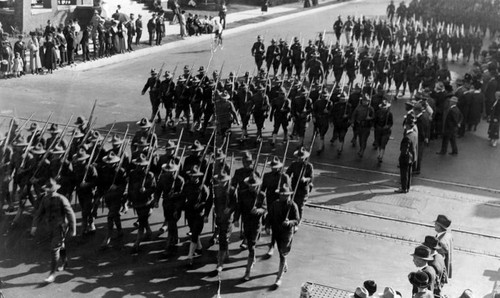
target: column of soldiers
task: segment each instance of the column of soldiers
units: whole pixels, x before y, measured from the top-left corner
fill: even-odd
[[[72,126],[72,116],[64,127],[50,123],[50,117],[40,126],[37,121],[30,123],[31,117],[21,125],[18,120],[12,119],[7,134],[1,140],[1,152],[2,182],[0,190],[2,195],[2,211],[5,197],[11,212],[15,211],[14,204],[18,200],[18,213],[12,224],[14,229],[22,220],[21,213],[27,210],[27,201],[34,207],[37,221],[40,215],[37,211],[49,189],[71,200],[75,198],[81,210],[81,224],[78,234],[85,239],[96,232],[95,219],[99,211],[107,213],[106,235],[100,249],[116,245],[124,235],[121,217],[131,207],[138,219],[134,225],[138,230],[137,238],[132,248],[132,253],[139,253],[142,242],[151,240],[153,236],[149,218],[153,209],[162,206],[164,219],[158,234],[168,232],[166,243],[166,254],[176,254],[180,238],[177,224],[183,213],[189,227],[189,251],[186,259],[191,266],[203,250],[200,236],[213,208],[214,213],[215,237],[219,245],[217,271],[221,272],[228,253],[228,243],[234,225],[242,224],[243,235],[249,254],[244,279],[249,281],[256,257],[255,245],[265,229],[272,237],[268,254],[273,255],[275,243],[281,256],[276,286],[280,286],[283,275],[287,270],[286,255],[290,252],[293,235],[300,221],[302,208],[312,187],[313,167],[308,161],[309,152],[303,146],[293,153],[296,157],[285,172],[283,163],[277,155],[263,164],[263,168],[259,169],[260,150],[257,156],[246,153],[240,157],[243,165],[241,169],[234,169],[235,156],[228,158],[226,140],[218,147],[216,134],[224,131],[214,130],[205,146],[196,140],[190,145],[181,147],[183,130],[177,141],[169,140],[163,147],[159,146],[155,130],[155,124],[144,118],[137,122],[137,130],[133,136],[127,131],[123,134],[115,134],[113,126],[103,135],[95,129],[95,121],[79,116]],[[67,262],[64,251],[63,263]]]

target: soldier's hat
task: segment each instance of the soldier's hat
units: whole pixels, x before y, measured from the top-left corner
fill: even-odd
[[[183,82],[185,82],[187,80],[184,76],[180,75],[182,76],[179,76],[178,81],[178,83]]]
[[[39,128],[38,123],[34,122],[32,124],[31,122],[29,129],[28,127],[27,131],[31,132],[39,130]]]
[[[283,163],[281,163],[279,157],[275,156],[274,156],[272,160],[268,162],[268,164],[271,168],[276,169],[281,168],[283,167]]]
[[[228,100],[230,97],[227,91],[228,90],[224,90],[222,94],[219,96],[223,99]]]
[[[293,194],[293,190],[291,189],[290,185],[289,185],[286,183],[284,183],[280,188],[278,192],[279,192],[280,195],[284,195],[288,196]]]
[[[216,86],[216,82],[212,79],[210,79],[208,85],[208,86],[212,87]]]
[[[273,37],[273,39],[271,39],[271,43],[274,44],[276,43],[276,41]]]
[[[175,142],[171,140],[168,140],[166,144],[163,148],[165,150],[173,150],[177,148],[175,147],[177,147]]]
[[[114,135],[113,136],[111,140],[111,144],[117,146],[115,145],[120,145],[125,141],[117,135],[116,134]]]
[[[42,143],[38,143],[29,151],[33,154],[36,155],[40,155],[45,153],[46,151],[43,147]]]
[[[157,75],[157,73],[156,69],[152,68],[154,69],[151,69],[150,73],[152,74],[150,75]]]
[[[299,38],[298,37],[294,37],[294,42],[299,42]]]
[[[349,298],[368,298],[369,296],[369,294],[365,287],[357,287],[354,293],[349,295]]]
[[[47,131],[52,134],[57,134],[62,132],[62,131],[58,126],[58,124],[54,123],[52,123]]]
[[[84,116],[78,116],[75,122],[73,123],[76,125],[82,125],[87,123],[87,122]]]
[[[204,73],[205,71],[205,70],[204,66],[200,66],[198,70],[198,72]]]
[[[281,44],[285,42],[282,38],[281,39],[280,37],[279,42]]]
[[[29,145],[24,136],[23,136],[19,134],[14,140],[12,144],[15,147],[25,147]]]
[[[120,158],[112,151],[111,151],[104,157],[103,157],[102,161],[107,164],[111,164],[116,163],[120,161]]]
[[[201,80],[198,76],[194,76],[192,80],[192,83],[198,84],[197,83],[201,82]]]
[[[135,146],[140,147],[148,147],[149,145],[149,144],[146,137],[141,137],[139,140],[132,144]]]
[[[257,186],[261,184],[262,182],[262,181],[257,175],[254,171],[251,175],[244,179],[244,183],[245,183],[250,186]]]
[[[319,52],[315,51],[311,54],[313,55],[311,56],[316,58],[320,56]]]
[[[242,157],[242,161],[245,161],[252,162],[253,160],[251,153],[247,151],[245,151]]]
[[[214,156],[216,160],[220,160],[226,158],[226,155],[222,149],[223,148],[217,148],[215,152],[215,155]]]
[[[74,129],[71,133],[72,134],[74,139],[78,139],[83,137],[86,135],[84,134],[78,129]]]
[[[61,186],[57,183],[55,179],[51,178],[47,181],[47,182],[42,188],[45,190],[57,191]]]
[[[262,40],[262,39],[261,35],[258,35],[257,38],[257,40]]]
[[[186,73],[186,70],[188,73],[190,69],[188,65],[185,65],[183,69]]]
[[[73,160],[76,161],[82,161],[87,159],[90,158],[90,155],[88,155],[85,149],[86,148],[81,147],[77,150],[79,151],[73,156]]]
[[[163,171],[168,172],[176,172],[180,166],[175,163],[174,159],[172,159],[167,163],[163,164],[162,167],[161,167]]]
[[[448,229],[451,224],[451,220],[449,220],[447,216],[440,214],[435,221],[435,223],[442,227],[442,228],[447,229]]]
[[[432,236],[426,236],[423,243],[421,244],[433,250],[437,250],[437,249],[441,248],[439,241],[436,237]]]
[[[301,146],[294,152],[294,156],[304,159],[308,157],[309,157],[310,153],[306,150],[304,146]]]
[[[146,155],[145,155],[141,153],[137,158],[133,160],[133,163],[138,166],[146,166],[148,165],[148,161]]]
[[[339,94],[339,99],[343,101],[347,100],[347,94],[344,92],[343,92]]]
[[[328,90],[324,89],[321,94],[321,96],[322,96],[326,98],[330,95],[329,94]]]
[[[171,72],[167,70],[166,72],[165,70],[164,77],[167,78],[172,78],[172,76]]]
[[[152,126],[151,122],[147,119],[146,118],[142,118],[140,121],[136,122],[137,125],[142,128],[150,128]]]
[[[204,150],[204,146],[197,140],[196,139],[192,145],[191,145],[189,149],[194,152],[204,151],[202,150]]]
[[[103,140],[104,138],[97,130],[93,130],[89,135],[89,136],[88,140],[91,141],[97,141],[95,142]]]
[[[63,154],[65,153],[65,149],[59,144],[58,144],[54,146],[50,151],[51,154]]]
[[[191,170],[190,170],[186,173],[190,176],[195,177],[199,177],[204,175],[204,173],[200,171],[200,169],[198,165],[194,165]]]
[[[230,180],[231,178],[231,177],[226,171],[221,171],[217,176],[216,174],[215,178],[219,183],[221,182],[225,182]]]
[[[381,103],[379,105],[380,108],[388,108],[392,105],[391,104],[387,99],[383,99]]]

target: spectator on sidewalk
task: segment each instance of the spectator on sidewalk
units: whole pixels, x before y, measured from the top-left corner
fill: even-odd
[[[126,23],[127,33],[127,41],[128,51],[133,51],[132,45],[133,43],[133,37],[135,36],[136,32],[136,25],[134,15],[132,12],[130,15],[130,20]]]
[[[156,21],[156,45],[161,45],[162,39],[165,33],[165,26],[164,21],[163,12],[159,12]]]
[[[18,36],[18,41],[15,42],[14,47],[14,54],[19,53],[21,59],[23,63],[24,68],[23,66],[22,74],[24,74],[25,70],[26,62],[25,56],[26,58],[26,48],[27,48],[26,44],[23,40],[23,36],[21,35]]]
[[[415,144],[418,138],[417,133],[415,127],[415,118],[412,113],[408,113],[404,123],[404,133],[403,138],[400,144],[400,148],[399,163],[400,173],[401,187],[394,192],[399,193],[407,193],[410,189],[411,184],[412,168],[413,163],[416,161],[416,156],[417,152],[416,148],[417,144]]]
[[[425,246],[421,245],[416,247],[413,254],[412,253],[414,265],[418,268],[418,272],[422,272],[426,276],[428,277],[428,282],[425,286],[430,292],[433,296],[436,279],[436,272],[434,268],[428,264],[433,261],[433,257],[431,255],[431,250]],[[419,292],[419,286],[414,284],[412,292],[414,294]]]
[[[264,13],[267,13],[269,4],[269,1],[267,0],[262,0],[261,11],[263,16]],[[310,1],[308,0],[307,0],[305,1]]]
[[[186,30],[186,21],[185,10],[181,11],[181,14],[179,19],[180,33],[181,38],[187,37]]]
[[[154,39],[155,41],[156,23],[156,15],[154,12],[152,15],[152,18],[149,20],[147,24],[147,28],[149,36],[149,45],[152,46],[153,42]]]
[[[89,48],[89,37],[90,31],[88,27],[85,27],[83,31],[81,32],[83,33],[82,38],[80,43],[82,47],[82,58],[83,62],[90,61]]]
[[[457,106],[458,98],[454,96],[450,98],[450,107],[443,112],[444,123],[443,128],[443,133],[441,150],[436,154],[441,155],[446,154],[448,149],[448,143],[450,143],[452,151],[449,153],[452,155],[458,155],[458,149],[456,141],[457,137],[458,130],[463,121],[463,117],[461,112]]]
[[[433,292],[428,289],[428,286],[430,282],[429,277],[426,273],[421,271],[416,271],[418,272],[411,272],[408,277],[409,281],[413,286],[416,290],[413,294],[412,298],[434,298]]]
[[[142,20],[142,15],[140,14],[138,14],[138,18],[135,22],[136,36],[135,44],[137,47],[140,43],[140,41],[142,34],[143,27]]]
[[[435,222],[435,230],[437,234],[436,237],[438,239],[440,248],[437,249],[437,252],[444,256],[445,262],[448,279],[452,279],[452,266],[453,244],[453,238],[450,230],[449,230],[451,223],[447,216],[439,214]]]
[[[488,136],[490,141],[490,145],[496,148],[499,137],[500,123],[500,91],[495,92],[495,100],[492,106],[492,107],[489,118]]]
[[[219,17],[221,25],[224,30],[226,26],[226,22],[227,8],[225,4],[223,4],[219,12]]]
[[[41,64],[41,59],[39,53],[39,43],[35,32],[30,32],[31,38],[29,42],[28,43],[28,47],[30,55],[30,64],[31,73],[33,74],[37,74],[39,69],[42,67]]]

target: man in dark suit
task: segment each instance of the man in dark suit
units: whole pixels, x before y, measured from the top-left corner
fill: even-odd
[[[84,62],[89,61],[90,61],[89,45],[89,41],[90,33],[91,29],[89,27],[85,27],[85,29],[81,32],[83,33],[82,38],[80,43],[82,47],[82,58]]]
[[[135,44],[137,46],[139,45],[142,34],[143,27],[142,20],[142,15],[140,14],[139,13],[138,18],[135,22],[136,35],[136,39]]]
[[[421,245],[416,247],[413,254],[412,253],[413,258],[413,262],[416,267],[421,271],[425,272],[429,278],[429,282],[427,288],[433,293],[435,288],[436,280],[436,271],[432,266],[428,265],[434,260],[431,254],[431,250],[427,246]],[[417,292],[418,288],[414,286],[412,292],[413,294]]]
[[[458,155],[458,150],[456,140],[458,130],[462,122],[463,117],[460,111],[457,106],[458,98],[454,96],[450,98],[450,106],[444,113],[443,137],[442,142],[441,150],[435,154],[443,155],[447,153],[448,143],[451,143],[452,152],[449,153],[452,155]]]
[[[152,17],[148,22],[147,24],[147,28],[149,35],[149,45],[151,46],[153,42],[154,39],[155,41],[156,23],[156,14],[154,13],[153,12]]]
[[[165,32],[164,18],[162,12],[160,12],[156,20],[156,45],[161,45],[162,39]]]
[[[439,240],[433,236],[426,236],[424,242],[421,244],[427,247],[431,250],[431,256],[433,257],[433,261],[429,261],[429,265],[435,269],[436,273],[436,284],[434,289],[434,293],[436,296],[440,296],[441,290],[443,286],[447,281],[447,272],[445,262],[445,260],[443,256],[436,251],[441,248],[439,244]]]
[[[404,134],[400,146],[399,166],[400,170],[401,187],[394,192],[399,193],[406,193],[409,191],[411,183],[411,176],[412,172],[411,169],[413,164],[416,160],[416,156],[418,149],[414,142],[417,142],[415,135],[419,133],[416,132],[415,125],[416,118],[412,113],[408,113],[404,121]]]
[[[413,174],[416,175],[420,174],[424,148],[426,146],[429,144],[430,132],[430,118],[428,112],[424,111],[423,107],[421,103],[418,103],[412,108],[416,115],[416,123],[418,130],[418,149],[417,160],[415,163],[413,170]]]
[[[127,31],[127,39],[128,51],[133,51],[132,45],[133,43],[133,37],[135,36],[136,32],[136,26],[135,22],[134,15],[135,14],[131,13],[129,23],[128,21],[126,25]]]

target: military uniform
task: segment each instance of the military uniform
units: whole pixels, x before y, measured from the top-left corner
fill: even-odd
[[[302,217],[302,210],[308,198],[310,192],[312,188],[313,176],[314,172],[313,165],[306,160],[309,155],[309,153],[302,147],[293,153],[298,159],[291,164],[286,171],[286,174],[291,177],[291,186],[295,192],[293,198],[294,202],[297,204],[299,213],[299,222]]]
[[[276,46],[276,42],[274,39],[270,42],[273,43],[267,48],[266,55],[266,60],[267,72],[269,72],[271,67],[273,68],[274,74],[276,77],[280,63],[281,57],[280,59],[281,53],[280,48],[277,44]]]
[[[295,129],[297,134],[299,138],[299,144],[302,144],[306,129],[311,118],[312,106],[312,101],[308,96],[304,89],[301,95],[295,97],[291,103],[291,114],[294,119],[295,123]]]
[[[350,116],[352,112],[352,105],[346,101],[346,95],[344,94],[340,96],[343,97],[343,100],[336,102],[333,106],[330,113],[331,120],[333,123],[333,132],[332,139],[329,141],[333,143],[337,138],[339,141],[339,146],[337,150],[339,156],[343,150],[344,139],[350,125]]]
[[[278,132],[280,127],[282,127],[284,136],[282,140],[287,141],[288,137],[288,131],[287,129],[289,122],[291,103],[289,99],[285,97],[285,92],[282,87],[278,92],[278,96],[272,100],[271,104],[271,108],[270,121],[274,121],[272,137],[272,144],[274,145],[276,142]]]
[[[267,114],[270,108],[269,99],[265,93],[265,89],[261,87],[257,93],[253,95],[251,99],[252,103],[252,112],[257,128],[257,140],[262,139],[262,130],[264,123],[265,119],[267,118]]]
[[[363,100],[364,104],[358,105],[353,112],[352,117],[351,123],[353,123],[353,128],[356,132],[356,134],[359,138],[360,149],[358,153],[359,156],[362,157],[367,144],[367,140],[370,134],[371,129],[372,125],[372,121],[374,116],[374,111],[372,107],[368,105],[369,98],[364,98]]]
[[[319,138],[318,142],[319,142],[318,154],[324,150],[324,138],[328,130],[329,126],[329,116],[332,104],[328,99],[329,93],[325,90],[322,94],[320,99],[319,99],[313,104],[312,115],[315,128],[314,131],[319,134]]]
[[[161,121],[161,116],[158,112],[158,111],[160,103],[160,81],[158,77],[157,78],[157,74],[156,70],[152,69],[151,72],[151,76],[147,81],[142,90],[142,92],[143,96],[148,89],[149,89],[149,93],[150,101],[152,108],[152,113],[150,119],[151,122],[155,120],[157,113],[158,113],[158,120]]]
[[[255,62],[258,70],[260,70],[262,66],[262,64],[264,60],[265,47],[259,35],[258,37],[258,41],[254,43],[251,49],[252,56],[256,57],[255,58]]]

